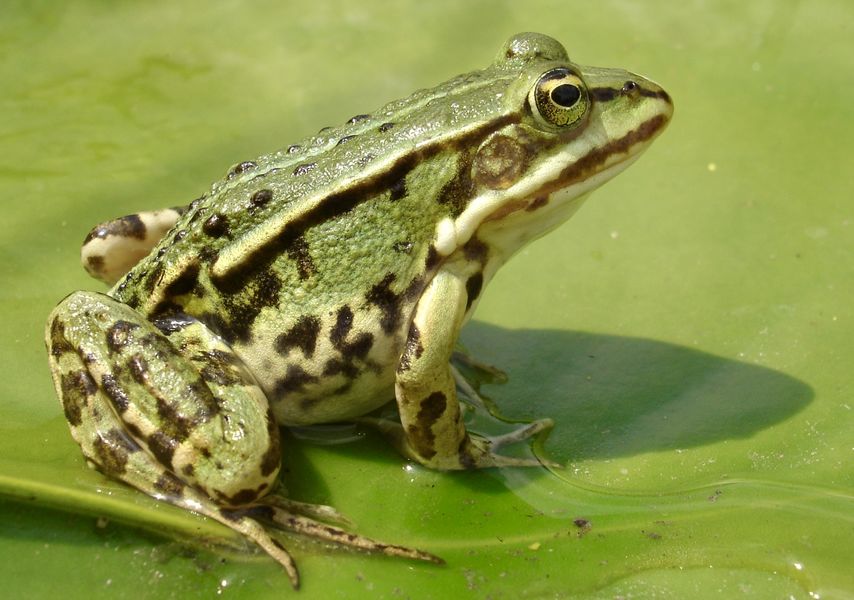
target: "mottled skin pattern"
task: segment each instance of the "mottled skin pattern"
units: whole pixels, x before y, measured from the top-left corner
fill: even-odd
[[[49,318],[47,340],[54,378],[74,438],[97,468],[144,491],[216,519],[248,536],[284,565],[296,586],[296,569],[286,551],[258,525],[258,518],[308,534],[401,556],[437,561],[433,555],[357,537],[308,517],[330,515],[329,510],[299,505],[272,495],[280,464],[278,425],[302,425],[358,418],[396,397],[401,422],[375,421],[404,455],[434,469],[458,469],[537,464],[496,454],[499,445],[526,438],[550,426],[545,419],[495,440],[468,434],[463,423],[449,360],[458,335],[496,269],[520,247],[569,218],[590,191],[626,167],[668,123],[672,108],[668,95],[655,84],[624,71],[586,68],[572,64],[558,42],[538,34],[521,34],[506,42],[493,65],[395,102],[277,152],[235,165],[209,192],[186,207],[128,216],[98,226],[85,241],[83,263],[94,276],[115,284],[107,294],[76,292],[64,300]]]

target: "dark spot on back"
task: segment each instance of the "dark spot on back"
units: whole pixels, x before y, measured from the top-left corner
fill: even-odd
[[[360,121],[365,120],[370,118],[370,114],[360,114],[352,117],[346,122],[349,124],[353,124]]]
[[[340,138],[336,145],[341,145],[348,142],[357,137],[356,135],[348,135],[341,138]]]
[[[386,132],[393,128],[396,124],[391,122],[387,122],[382,124],[381,124],[378,129],[381,132]]]
[[[276,395],[280,397],[288,394],[302,391],[307,384],[316,383],[320,380],[315,376],[310,374],[301,367],[297,365],[290,365],[287,370],[286,375],[277,382],[275,386]]]
[[[354,341],[342,344],[338,349],[345,358],[350,361],[357,358],[364,359],[372,347],[374,340],[373,334],[369,332],[363,332],[358,335]]]
[[[295,238],[287,251],[288,257],[295,261],[297,265],[299,278],[302,280],[308,279],[311,275],[315,274],[317,270],[309,252],[308,244],[303,237]]]
[[[345,305],[339,309],[336,318],[336,323],[330,334],[330,339],[334,346],[338,347],[343,344],[352,327],[353,318],[354,316],[352,310],[349,306]]]
[[[354,364],[356,360],[364,359],[372,348],[374,340],[373,334],[369,332],[360,332],[353,341],[346,341],[352,329],[354,315],[350,307],[345,305],[339,309],[336,318],[336,322],[330,333],[330,340],[335,348],[340,354],[340,358],[331,358],[325,364],[323,374],[328,377],[341,374],[350,379],[357,378],[361,368]],[[344,384],[336,393],[349,389],[349,382]]]
[[[320,321],[316,316],[308,315],[300,318],[291,329],[286,332],[279,335],[276,341],[276,347],[279,353],[286,354],[293,348],[300,348],[306,358],[312,358],[316,346],[317,338],[320,331]]]
[[[359,374],[359,369],[354,363],[336,358],[328,360],[324,366],[323,375],[326,376],[334,376],[340,374],[342,374],[351,379],[355,378]]]
[[[191,292],[197,283],[200,267],[199,262],[193,261],[183,270],[179,276],[167,285],[163,295],[167,298],[187,294]]]
[[[231,179],[240,174],[253,169],[257,167],[257,163],[253,161],[245,161],[236,165],[231,169],[227,175],[227,179]]]
[[[301,146],[297,144],[292,144],[294,145],[290,145],[287,149],[287,153],[289,154],[293,154],[298,152],[301,148]]]
[[[228,232],[228,221],[225,215],[219,214],[214,214],[207,219],[202,226],[202,229],[205,234],[215,238],[220,237]]]
[[[250,202],[252,206],[257,207],[261,207],[267,204],[273,197],[273,192],[268,189],[262,189],[253,193],[250,198]]]
[[[164,268],[162,262],[157,262],[151,270],[146,274],[144,282],[142,284],[142,288],[150,295],[160,284],[164,274]]]
[[[375,305],[381,310],[382,315],[380,324],[384,332],[390,335],[395,331],[400,321],[401,317],[400,295],[396,293],[391,289],[391,285],[395,279],[394,273],[388,273],[380,282],[374,285],[366,295],[366,300],[370,303]]]

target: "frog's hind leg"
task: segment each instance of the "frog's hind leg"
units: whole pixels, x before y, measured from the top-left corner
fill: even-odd
[[[437,556],[417,549],[386,543],[353,533],[341,528],[310,518],[315,515],[324,518],[329,518],[325,511],[331,507],[294,502],[277,496],[268,496],[251,507],[230,511],[237,515],[247,515],[267,521],[282,529],[294,532],[298,534],[331,542],[369,552],[376,552],[391,556],[444,564],[444,560]],[[334,520],[341,520],[341,516],[335,511]]]
[[[179,207],[136,213],[115,219],[99,224],[91,230],[85,239],[81,249],[81,262],[89,275],[110,285],[116,282],[153,249],[160,240],[186,211],[188,207]]]
[[[277,478],[280,463],[279,434],[262,391],[242,373],[242,367],[221,339],[200,332],[207,331],[199,322],[174,320],[168,324],[176,330],[183,326],[180,353],[175,343],[130,308],[102,294],[78,292],[65,299],[52,313],[47,326],[46,338],[54,382],[73,436],[92,465],[110,477],[116,478],[154,497],[214,519],[252,540],[285,568],[295,588],[299,580],[295,563],[286,550],[249,516],[234,515],[222,507],[254,502],[269,490]]]
[[[254,517],[266,518],[276,526],[327,540],[394,555],[438,562],[433,555],[364,538],[303,516],[308,515],[335,520],[339,515],[329,507],[313,507],[269,495],[277,480],[281,457],[279,431],[264,394],[232,349],[200,322],[181,314],[149,322],[133,309],[103,294],[78,291],[61,302],[48,319],[46,338],[54,382],[73,435],[89,462],[108,476],[121,480],[156,498],[212,518],[254,541],[285,568],[295,588],[300,580],[293,559],[279,542],[272,538]]]

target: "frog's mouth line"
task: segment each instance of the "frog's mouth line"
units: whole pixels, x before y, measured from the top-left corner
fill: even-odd
[[[599,177],[604,173],[610,172],[613,167],[621,165],[625,168],[627,162],[639,156],[641,152],[632,152],[638,145],[648,143],[663,130],[669,121],[669,116],[660,114],[646,121],[625,135],[602,146],[596,147],[563,169],[557,177],[543,185],[533,196],[546,196],[556,191],[567,188],[579,182],[598,182]],[[615,162],[608,164],[609,160],[614,157],[622,157]]]
[[[497,211],[486,217],[484,221],[498,220],[518,211],[536,212],[548,205],[562,204],[556,198],[562,196],[569,199],[586,194],[614,177],[629,166],[642,155],[642,151],[631,152],[642,144],[647,144],[663,130],[669,120],[666,115],[657,115],[625,135],[602,146],[593,149],[563,169],[557,177],[549,180],[534,190],[526,190],[517,200],[506,203]]]

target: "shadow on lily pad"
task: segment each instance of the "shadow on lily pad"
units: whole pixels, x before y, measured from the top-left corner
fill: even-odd
[[[799,380],[766,367],[724,358],[690,348],[647,339],[557,330],[511,330],[474,321],[464,330],[463,341],[472,357],[504,370],[510,379],[503,386],[483,385],[479,391],[494,402],[505,418],[524,420],[551,417],[556,426],[546,445],[549,458],[559,461],[614,458],[648,452],[701,446],[724,440],[748,437],[801,411],[815,396],[811,387]]]

